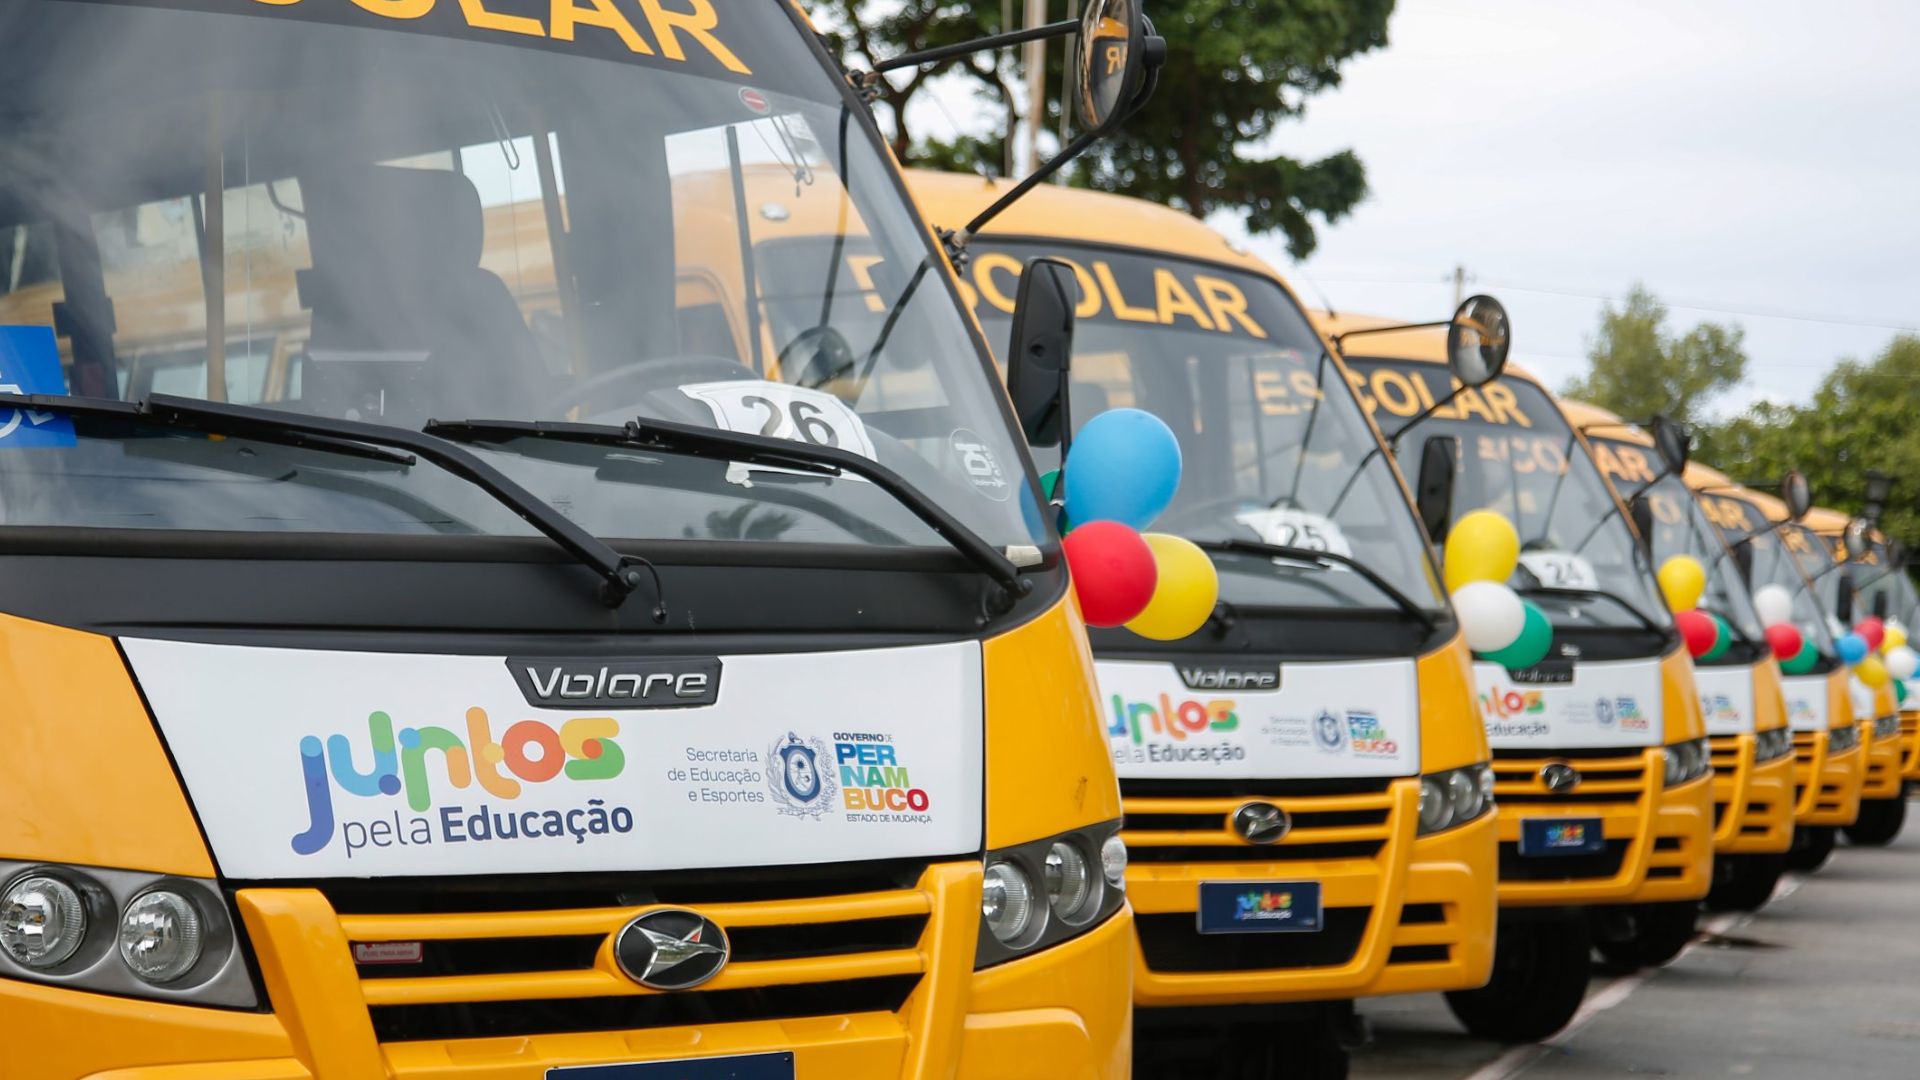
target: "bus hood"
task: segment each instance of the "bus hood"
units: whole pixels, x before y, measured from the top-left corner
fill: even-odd
[[[183,779],[223,876],[240,880],[714,868],[966,854],[982,844],[982,662],[979,642],[818,653],[598,657],[429,655],[270,648],[125,638],[120,643]]]

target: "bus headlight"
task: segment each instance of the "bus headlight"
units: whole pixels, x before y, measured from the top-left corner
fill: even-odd
[[[1706,776],[1712,767],[1706,739],[1698,739],[1670,745],[1665,748],[1665,768],[1664,783],[1671,788]]]
[[[1028,875],[1015,864],[1007,862],[995,862],[986,867],[983,882],[982,915],[988,928],[1000,942],[1011,944],[1023,937],[1033,926],[1037,917],[1045,919],[1035,903],[1033,884]]]
[[[148,983],[163,984],[175,981],[192,969],[201,958],[203,944],[202,921],[193,903],[180,893],[157,888],[134,899],[122,914],[118,936],[118,950],[122,959],[135,975]]]
[[[78,890],[61,878],[37,872],[17,879],[0,896],[0,947],[17,963],[33,969],[47,969],[57,967],[73,956],[85,938],[87,927],[85,904]]]
[[[1088,858],[1076,844],[1066,839],[1052,843],[1045,860],[1043,874],[1049,902],[1053,915],[1070,923],[1083,922],[1097,910],[1101,882],[1091,870]]]
[[[1419,833],[1423,835],[1441,831],[1475,820],[1493,808],[1493,779],[1490,765],[1482,763],[1422,776],[1419,809]]]
[[[1125,876],[1128,864],[1128,852],[1125,844],[1118,834],[1107,838],[1100,848],[1102,871],[1109,885],[1117,889],[1125,889]]]
[[[1123,886],[1127,852],[1118,835],[1119,821],[1109,821],[986,853],[982,881],[981,924],[976,951],[976,968],[983,968],[1057,945],[1092,929],[1119,911],[1126,900]],[[1101,862],[1097,871],[1093,863],[1096,851]]]

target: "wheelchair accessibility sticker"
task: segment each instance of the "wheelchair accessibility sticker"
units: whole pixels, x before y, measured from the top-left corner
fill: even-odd
[[[52,329],[44,326],[0,326],[0,393],[65,395],[67,390],[61,367],[57,343]],[[71,447],[77,443],[71,418],[59,414],[29,409],[0,409],[0,448],[37,447]]]

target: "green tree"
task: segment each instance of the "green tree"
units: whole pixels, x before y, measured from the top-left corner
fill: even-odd
[[[1669,310],[1643,285],[1635,284],[1618,310],[1609,304],[1603,309],[1599,333],[1589,349],[1589,374],[1564,386],[1563,395],[1608,408],[1625,418],[1640,421],[1659,413],[1690,424],[1699,422],[1710,399],[1743,380],[1748,362],[1743,347],[1744,332],[1740,327],[1704,322],[1676,338],[1664,328]]]
[[[1277,126],[1301,114],[1312,94],[1340,85],[1340,66],[1353,56],[1385,45],[1393,0],[1301,0],[1283,5],[1249,3],[1244,0],[1151,0],[1148,11],[1170,50],[1155,97],[1116,133],[1097,144],[1072,170],[1073,183],[1148,199],[1203,217],[1219,211],[1238,215],[1253,234],[1282,233],[1292,256],[1303,259],[1316,248],[1316,221],[1330,223],[1344,217],[1367,193],[1364,167],[1350,150],[1309,162],[1270,152]],[[965,165],[998,174],[1014,114],[1012,81],[989,53],[910,74],[893,73],[885,100],[891,114],[893,147],[903,159]],[[874,60],[999,30],[1000,5],[942,0],[829,0],[817,14],[853,54]],[[1000,132],[945,143],[914,139],[905,122],[906,103],[945,73],[962,73],[1008,117]],[[1050,46],[1046,125],[1052,131],[1059,120],[1062,48]],[[1069,0],[1049,0],[1049,18],[1069,18]],[[1025,5],[1012,4],[1016,19]]]
[[[1842,360],[1824,379],[1806,406],[1764,402],[1725,423],[1702,430],[1698,456],[1740,480],[1770,480],[1796,468],[1808,475],[1816,503],[1856,515],[1864,509],[1865,472],[1875,468],[1895,478],[1880,527],[1912,548],[1920,542],[1920,486],[1911,478],[1920,477],[1920,430],[1913,421],[1920,413],[1920,335],[1899,335],[1871,361]]]

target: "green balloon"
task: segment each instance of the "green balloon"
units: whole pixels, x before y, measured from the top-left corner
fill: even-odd
[[[1050,503],[1058,494],[1060,474],[1059,468],[1043,473],[1040,477],[1040,486],[1043,499]],[[1064,506],[1057,508],[1056,526],[1060,534],[1064,536],[1071,530],[1072,526],[1067,517]]]
[[[1699,659],[1710,662],[1721,658],[1729,651],[1732,637],[1730,626],[1721,617],[1708,613],[1715,628],[1716,636],[1714,643]]]
[[[1525,617],[1521,632],[1514,642],[1502,649],[1481,654],[1481,658],[1511,670],[1529,668],[1539,663],[1547,657],[1552,643],[1552,626],[1544,612],[1530,601],[1522,599]]]
[[[1819,654],[1812,642],[1803,640],[1802,648],[1792,657],[1780,663],[1783,673],[1790,675],[1802,675],[1811,673],[1819,660]]]
[[[1899,680],[1893,680],[1894,692],[1898,703],[1904,703],[1908,695],[1908,689],[1905,680]]]

